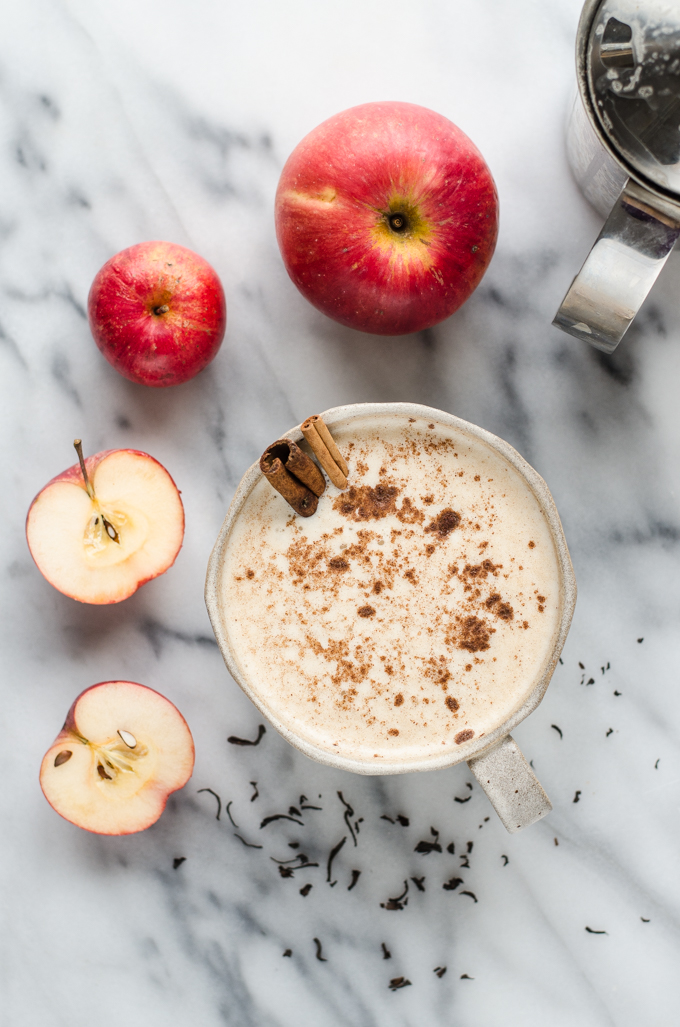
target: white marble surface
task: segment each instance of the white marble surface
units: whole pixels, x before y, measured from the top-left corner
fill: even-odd
[[[680,759],[678,466],[680,461],[680,260],[670,264],[620,351],[611,359],[578,344],[549,326],[560,300],[597,230],[598,220],[570,181],[563,151],[563,120],[572,82],[578,0],[346,0],[340,7],[311,0],[25,0],[5,11],[0,43],[0,358],[2,397],[2,861],[1,1022],[4,1027],[124,1022],[128,1027],[664,1027],[677,1021],[680,895],[678,885]],[[239,476],[272,439],[313,411],[353,400],[413,400],[457,413],[507,438],[545,476],[560,508],[581,592],[565,655],[542,706],[515,733],[555,806],[545,821],[512,838],[503,829],[465,766],[434,774],[368,779],[324,769],[289,748],[270,728],[258,749],[226,744],[230,734],[254,737],[261,718],[229,678],[213,640],[202,599],[205,563]],[[455,120],[477,142],[497,178],[502,235],[482,287],[459,313],[426,337],[375,340],[334,325],[304,302],[287,279],[275,243],[271,203],[281,165],[296,142],[320,120],[357,102],[398,98],[430,106]],[[41,577],[29,557],[22,527],[31,497],[53,475],[72,462],[71,439],[82,435],[88,451],[129,445],[149,451],[166,465],[184,492],[187,542],[174,568],[117,608],[86,608],[56,593]],[[73,698],[91,683],[113,677],[136,679],[164,692],[186,713],[197,743],[196,774],[156,825],[128,839],[99,838],[60,820],[43,799],[36,777],[40,761]],[[142,239],[167,238],[194,247],[216,266],[228,295],[228,337],[215,363],[197,379],[174,390],[146,390],[122,379],[100,356],[89,335],[83,308],[93,274],[111,254]],[[362,820],[357,846],[349,838],[334,863],[335,888],[325,882],[327,853],[346,834],[340,790]],[[298,803],[301,792],[323,808],[305,812],[304,828],[283,820],[260,830],[261,819]],[[321,865],[283,880],[272,860],[290,858],[289,840]],[[379,905],[403,891],[402,881],[424,875],[424,892],[411,879],[407,907],[388,911]],[[413,851],[436,828],[456,854]],[[230,808],[240,834],[263,849],[245,848],[215,799],[200,788],[213,788]],[[412,983],[393,993],[388,981],[403,975]],[[454,875],[465,885],[446,892],[441,885]],[[408,827],[379,818],[403,813]],[[313,938],[321,940],[325,962],[317,961]],[[351,870],[363,871],[350,893]]]

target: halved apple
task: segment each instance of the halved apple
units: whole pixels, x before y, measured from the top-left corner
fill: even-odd
[[[148,454],[131,449],[103,451],[83,461],[80,440],[75,440],[81,461],[50,481],[34,499],[27,516],[26,530],[29,549],[41,573],[59,591],[79,601],[94,604],[116,603],[130,596],[143,584],[166,571],[174,562],[182,544],[184,532],[184,511],[177,487],[165,468]]]
[[[194,746],[191,733],[182,715],[170,701],[157,692],[143,685],[127,681],[110,681],[93,685],[80,694],[71,707],[62,730],[41,763],[40,784],[48,802],[62,817],[85,830],[106,835],[123,835],[142,831],[157,821],[164,809],[169,795],[184,786],[192,774],[194,763]]]

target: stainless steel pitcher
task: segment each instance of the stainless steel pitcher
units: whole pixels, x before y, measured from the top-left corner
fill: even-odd
[[[680,234],[680,0],[586,0],[578,26],[576,50],[578,92],[569,121],[567,146],[570,165],[583,194],[607,220],[599,236],[559,308],[552,324],[608,353],[616,348],[652,287]]]

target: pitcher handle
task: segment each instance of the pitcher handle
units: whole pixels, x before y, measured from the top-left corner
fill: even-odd
[[[666,203],[630,178],[623,188],[599,236],[567,293],[553,321],[555,326],[607,353],[611,353],[618,345],[652,287],[680,234],[680,208],[670,201]]]
[[[552,810],[552,805],[541,785],[513,738],[509,734],[493,748],[468,761],[468,766],[482,787],[507,831],[514,833],[536,822]]]

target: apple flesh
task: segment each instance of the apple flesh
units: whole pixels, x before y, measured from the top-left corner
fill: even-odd
[[[182,544],[184,532],[184,512],[177,486],[163,466],[147,453],[126,449],[101,452],[84,460],[92,495],[88,490],[80,465],[75,465],[50,481],[34,499],[27,516],[26,531],[29,548],[40,571],[53,586],[66,595],[85,603],[106,604],[119,602],[133,594],[141,585],[163,573],[173,564]]]
[[[221,344],[226,328],[226,303],[220,279],[209,263],[190,249],[171,243],[157,241],[138,244],[122,251],[108,261],[97,274],[91,287],[88,300],[88,316],[93,337],[104,356],[122,375],[134,382],[153,387],[177,385],[195,376],[214,358]]]
[[[124,835],[144,830],[158,820],[171,793],[184,786],[192,774],[194,762],[194,746],[191,733],[182,715],[172,703],[157,692],[143,685],[127,681],[111,681],[93,685],[78,696],[68,713],[64,726],[41,763],[40,784],[48,802],[63,818],[86,830],[103,835]]]
[[[498,202],[494,182],[484,159],[469,138],[448,119],[428,109],[406,102],[367,103],[340,113],[318,126],[297,146],[284,166],[276,196],[276,232],[283,260],[293,283],[314,306],[341,324],[375,334],[398,335],[420,331],[441,322],[459,308],[478,285],[494,252],[498,227]]]

